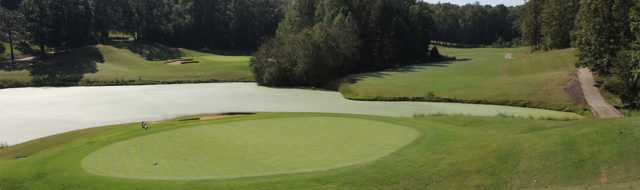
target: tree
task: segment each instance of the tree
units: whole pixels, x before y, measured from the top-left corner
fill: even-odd
[[[108,40],[110,31],[126,31],[124,24],[127,19],[125,15],[128,7],[127,0],[94,0],[95,6],[95,13],[94,11],[95,18],[94,23],[95,29],[100,35],[99,39],[102,41]]]
[[[22,4],[22,0],[0,0],[0,6],[1,6],[8,10],[13,11],[17,10],[21,5]]]
[[[569,48],[572,42],[571,35],[574,30],[576,16],[579,8],[579,0],[547,0],[544,5],[540,17],[541,24],[540,28],[541,36],[541,48],[545,50]]]
[[[482,44],[489,45],[493,44],[499,41],[506,42],[512,41],[518,37],[518,30],[516,26],[518,19],[519,11],[519,7],[508,7],[504,5],[489,6],[487,5],[483,6],[477,3],[461,6],[448,3],[441,3],[429,6],[430,11],[433,16],[433,40],[440,41],[473,45],[478,45]]]
[[[16,59],[14,51],[15,42],[17,37],[22,29],[19,24],[23,17],[19,12],[13,11],[0,7],[0,33],[3,36],[0,36],[0,40],[9,42],[10,59],[14,64]]]
[[[522,39],[524,44],[527,45],[532,46],[532,50],[536,50],[540,49],[540,46],[542,42],[542,29],[541,16],[544,4],[546,0],[529,0],[524,6],[522,14],[520,20],[520,24]]]
[[[1,32],[5,34],[10,46],[11,63],[15,64],[14,41],[15,41],[16,31],[20,31],[21,27],[19,25],[23,17],[20,13],[16,11],[20,6],[22,4],[22,0],[0,0],[0,18],[2,18],[0,25]]]
[[[624,106],[630,108],[640,108],[640,4],[637,4],[631,12],[629,17],[630,21],[629,24],[631,33],[635,35],[631,36],[634,40],[629,46],[629,48],[620,52],[614,61],[614,66],[612,70],[612,77],[614,81],[619,82],[618,86],[613,88],[615,93],[619,94]]]
[[[291,3],[284,19],[280,25],[275,38],[263,45],[256,54],[256,58],[253,65],[255,75],[259,84],[274,86],[297,86],[306,85],[318,87],[347,74],[354,72],[387,68],[406,64],[419,59],[428,57],[429,32],[431,28],[430,14],[427,7],[418,5],[416,1],[402,0],[375,0],[374,2],[362,0],[347,1],[343,0],[296,0]]]
[[[595,72],[604,76],[611,74],[611,68],[613,68],[613,62],[616,58],[621,50],[625,49],[631,37],[631,32],[629,29],[629,11],[633,4],[633,0],[613,0],[609,1],[593,0],[582,0],[580,10],[577,19],[578,30],[576,33],[576,44],[579,50],[579,65],[590,68]]]
[[[85,45],[95,43],[96,39],[93,24],[94,14],[94,9],[92,0],[25,0],[24,5],[23,12],[25,16],[26,25],[31,37],[31,42],[40,46],[43,53],[46,47],[51,47],[64,49],[81,47]]]

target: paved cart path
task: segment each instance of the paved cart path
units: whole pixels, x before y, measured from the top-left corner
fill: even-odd
[[[589,69],[583,68],[578,70],[578,75],[584,94],[585,99],[589,106],[590,106],[595,117],[603,119],[621,118],[625,116],[614,107],[608,103],[606,101],[601,94],[599,89],[595,85],[594,77],[592,72]]]

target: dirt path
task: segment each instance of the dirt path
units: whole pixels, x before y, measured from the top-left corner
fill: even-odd
[[[578,70],[578,75],[584,94],[585,99],[588,104],[591,108],[593,113],[596,118],[607,119],[616,118],[620,118],[624,117],[623,114],[614,107],[607,103],[601,94],[599,90],[595,85],[594,77],[592,72],[589,69],[583,68]]]

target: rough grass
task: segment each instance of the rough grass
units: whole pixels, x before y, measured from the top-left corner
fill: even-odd
[[[157,84],[187,83],[202,82],[237,82],[254,81],[249,65],[251,56],[223,56],[181,49],[177,49],[186,58],[192,59],[198,62],[184,65],[169,65],[162,61],[150,61],[126,48],[107,45],[99,45],[97,46],[78,49],[66,54],[55,56],[49,60],[47,67],[55,67],[55,73],[44,74],[49,81],[42,85],[59,85],[55,80],[61,81],[63,86],[82,85],[124,85]],[[0,87],[41,86],[33,81],[32,73],[26,70],[12,71],[0,71]],[[88,51],[95,51],[101,56],[97,60],[94,56],[88,57]],[[86,72],[86,70],[77,70],[81,67],[86,68],[93,72]],[[65,68],[59,68],[62,64]]]
[[[9,60],[11,57],[10,47],[9,43],[1,42],[0,41],[0,46],[3,46],[1,47],[0,48],[0,61],[7,60]],[[18,57],[22,56],[23,53],[20,50],[14,49],[14,54]]]
[[[441,52],[448,56],[454,56],[460,60],[413,66],[380,72],[363,74],[349,77],[340,87],[341,92],[346,98],[362,100],[413,100],[446,101],[509,105],[575,111],[583,110],[584,106],[573,102],[565,89],[571,78],[571,74],[576,70],[574,65],[576,58],[574,50],[570,49],[553,51],[542,53],[530,53],[528,48],[505,48],[501,49],[491,48],[458,49],[453,48],[441,48]],[[510,60],[504,59],[507,53],[512,53],[514,59]]]
[[[418,132],[410,128],[379,122],[364,120],[329,117],[309,117],[307,118],[291,118],[260,120],[230,123],[219,125],[206,125],[160,133],[124,141],[107,147],[92,154],[83,161],[84,168],[98,175],[138,179],[191,180],[200,179],[221,179],[294,173],[324,170],[367,162],[385,156],[409,143],[418,137]]]
[[[39,189],[109,190],[114,189],[233,189],[237,190],[270,189],[356,189],[513,189],[635,189],[640,179],[640,146],[636,146],[640,139],[640,118],[629,118],[616,120],[546,121],[503,118],[444,116],[440,117],[400,118],[325,114],[260,114],[252,116],[241,116],[218,120],[199,121],[195,120],[162,122],[154,125],[151,132],[146,133],[134,125],[123,125],[87,130],[59,135],[0,150],[0,189],[22,190]],[[223,125],[228,122],[275,118],[289,118],[294,117],[339,117],[364,119],[411,127],[420,132],[422,136],[406,147],[374,162],[325,171],[225,180],[171,181],[120,179],[92,175],[83,170],[80,163],[89,154],[111,144],[147,135],[153,135],[190,126],[213,125]],[[122,158],[118,162],[128,162],[129,158]]]

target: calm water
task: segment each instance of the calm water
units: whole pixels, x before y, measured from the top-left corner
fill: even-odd
[[[292,89],[276,89],[260,87],[253,83],[220,83],[212,84],[161,85],[149,86],[89,87],[51,88],[21,88],[0,90],[0,142],[15,144],[38,138],[79,129],[115,124],[152,120],[168,119],[180,116],[208,113],[235,112],[316,112],[364,114],[386,116],[412,116],[416,114],[462,114],[482,116],[490,116],[502,113],[519,116],[552,117],[580,117],[574,114],[543,110],[500,106],[435,103],[405,102],[362,102],[345,100],[339,93],[333,92]]]

